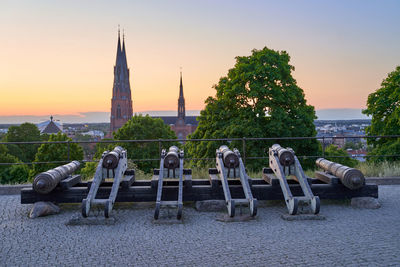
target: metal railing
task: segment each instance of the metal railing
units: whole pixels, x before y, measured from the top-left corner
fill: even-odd
[[[355,136],[333,136],[311,137],[274,137],[256,138],[252,137],[232,138],[218,138],[196,139],[155,139],[133,140],[110,140],[88,141],[75,141],[71,140],[67,141],[41,141],[19,142],[0,142],[3,145],[30,145],[53,144],[63,144],[67,145],[67,160],[36,162],[28,162],[10,163],[0,162],[0,165],[22,165],[43,164],[56,163],[63,164],[75,159],[70,159],[71,144],[97,144],[128,143],[158,143],[159,151],[161,154],[162,143],[175,142],[185,143],[190,142],[209,142],[214,141],[221,142],[230,142],[237,141],[242,142],[241,152],[244,163],[248,160],[261,159],[268,159],[268,155],[262,156],[246,156],[246,148],[247,142],[254,141],[274,141],[278,144],[281,140],[285,141],[290,140],[290,141],[297,140],[319,140],[322,144],[322,155],[297,155],[298,158],[312,158],[325,157],[325,153],[327,141],[338,139],[375,139],[400,138],[400,135],[378,135],[372,136],[359,135]],[[395,157],[400,159],[400,154],[395,154],[391,155],[362,155],[356,156],[365,158],[372,157]],[[143,159],[129,159],[134,162],[145,161],[158,161],[160,158],[147,158]],[[211,158],[190,158],[184,158],[188,161],[193,160],[215,160],[215,157]],[[348,156],[329,156],[329,158],[342,158]],[[97,162],[94,160],[83,160],[80,162]]]

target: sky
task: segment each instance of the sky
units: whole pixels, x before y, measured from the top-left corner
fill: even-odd
[[[133,101],[133,112],[176,110],[179,90],[179,72],[182,67],[186,110],[202,110],[206,97],[216,95],[212,86],[234,66],[236,56],[249,56],[252,49],[268,48],[287,51],[291,57],[291,63],[295,68],[293,75],[304,92],[308,103],[319,109],[365,109],[368,95],[377,89],[384,78],[400,64],[400,1],[377,0],[295,1],[227,1],[223,0],[183,1],[72,1],[14,1],[2,0],[0,13],[0,116],[14,116],[31,115],[35,116],[66,115],[78,115],[85,112],[110,112],[113,77],[113,67],[115,63],[118,25],[124,30]]]

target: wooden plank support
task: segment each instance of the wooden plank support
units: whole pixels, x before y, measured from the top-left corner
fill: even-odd
[[[191,174],[187,174],[185,175],[184,173],[184,187],[188,188],[188,189],[192,187],[193,183],[192,182],[192,176]]]
[[[159,175],[158,176],[159,171],[156,175],[155,173],[155,169],[151,180],[151,187],[152,189],[157,190],[158,186],[158,181]]]
[[[213,174],[210,174],[209,177],[209,182],[211,186],[211,188],[213,191],[217,191],[221,185],[221,183],[217,175]]]
[[[38,194],[30,188],[25,188],[21,190],[21,204],[28,204],[40,201],[47,201],[59,203],[81,203],[88,193],[87,183],[81,183],[63,192],[60,188],[57,188],[47,195]],[[311,188],[314,194],[322,199],[350,199],[354,197],[378,197],[378,185],[367,184],[362,188],[355,190],[351,190],[340,184],[312,184]],[[219,183],[212,186],[208,180],[193,180],[193,184],[191,190],[185,187],[183,189],[183,201],[192,201],[211,200],[215,199],[220,200],[224,200],[224,195],[222,187]],[[155,202],[157,193],[151,186],[151,181],[135,181],[132,186],[125,190],[118,191],[116,202]],[[283,196],[280,187],[269,185],[259,179],[253,179],[253,183],[252,192],[253,196],[259,200],[283,200]],[[178,190],[178,185],[163,187],[163,200],[170,201],[176,200]],[[241,185],[230,185],[229,186],[233,199],[244,198],[244,194]],[[111,187],[102,185],[99,189],[96,198],[108,198]],[[294,196],[302,194],[300,184],[288,184]]]
[[[279,186],[279,180],[274,174],[272,170],[273,169],[267,168],[263,168],[262,176],[263,180],[272,186]]]
[[[59,183],[59,188],[60,186],[61,190],[67,190],[72,187],[76,185],[81,182],[81,175],[73,175],[63,180]]]
[[[333,175],[320,171],[316,171],[315,173],[315,177],[319,180],[325,183],[330,184],[336,184],[340,183],[340,179],[337,177]]]
[[[125,175],[121,182],[121,186],[124,190],[129,189],[130,186],[134,183],[135,179],[135,175]]]

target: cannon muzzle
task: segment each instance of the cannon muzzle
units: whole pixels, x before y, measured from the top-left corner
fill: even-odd
[[[219,152],[223,153],[222,154],[223,160],[225,167],[230,168],[235,168],[239,166],[239,159],[236,153],[229,149],[229,147],[225,145],[223,145],[219,148]]]
[[[103,158],[103,164],[102,162],[103,168],[109,169],[113,169],[117,168],[119,161],[120,157],[122,157],[122,154],[124,150],[121,146],[116,146],[113,150],[113,151],[107,153]]]
[[[362,187],[365,183],[365,178],[362,172],[357,169],[352,168],[327,160],[323,158],[318,158],[316,161],[317,166],[326,171],[332,174],[340,179],[343,185],[350,189],[357,189]]]
[[[32,184],[33,190],[37,192],[42,194],[46,194],[54,190],[60,181],[66,178],[79,168],[80,164],[79,161],[73,161],[69,163],[41,173],[36,176]]]
[[[164,167],[168,169],[173,169],[178,168],[180,164],[179,159],[179,148],[175,146],[171,146],[169,149],[169,150],[164,159]]]
[[[282,147],[278,144],[274,144],[272,147],[273,150],[277,153],[279,160],[280,164],[283,166],[289,166],[293,164],[295,160],[294,155],[292,151]]]

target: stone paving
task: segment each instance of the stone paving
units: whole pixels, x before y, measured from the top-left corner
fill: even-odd
[[[97,225],[67,226],[66,223],[80,212],[79,205],[63,205],[61,214],[29,220],[28,215],[31,205],[20,205],[20,196],[0,196],[0,266],[107,266],[111,265],[146,266],[298,266],[400,266],[400,185],[378,187],[382,208],[374,210],[352,208],[348,203],[322,202],[321,213],[327,220],[303,221],[285,221],[280,216],[286,212],[286,208],[280,204],[269,205],[265,204],[259,208],[257,219],[243,222],[221,222],[216,220],[221,212],[197,212],[190,205],[185,207],[183,212],[184,220],[182,224],[155,224],[152,219],[153,207],[138,208],[135,204],[118,206],[114,212],[116,221],[114,225]]]

